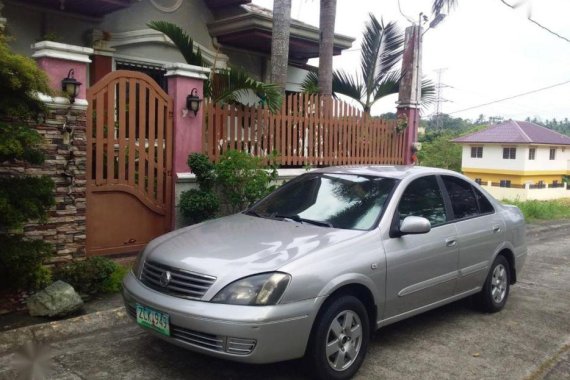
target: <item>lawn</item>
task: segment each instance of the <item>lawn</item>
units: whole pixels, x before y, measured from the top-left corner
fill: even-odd
[[[564,198],[564,199],[545,201],[539,201],[533,200],[524,202],[503,200],[502,203],[513,204],[520,208],[524,215],[526,220],[529,222],[536,220],[547,220],[570,219],[570,198]]]

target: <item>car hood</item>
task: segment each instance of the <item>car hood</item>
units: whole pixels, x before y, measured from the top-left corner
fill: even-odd
[[[231,281],[252,274],[278,270],[282,266],[303,256],[341,242],[361,236],[367,231],[360,231],[328,228],[288,221],[282,221],[251,216],[243,214],[235,214],[178,230],[154,240],[148,246],[145,253],[145,260],[153,260],[174,267],[214,276],[223,282]]]

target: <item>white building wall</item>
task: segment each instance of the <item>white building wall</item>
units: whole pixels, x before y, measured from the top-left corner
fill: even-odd
[[[523,171],[526,158],[525,154],[528,155],[528,151],[524,149],[524,147],[517,146],[516,159],[503,159],[503,145],[488,145],[464,145],[462,155],[462,167],[472,169],[485,169],[508,170]],[[483,146],[483,154],[482,158],[471,158],[471,146]]]
[[[522,145],[516,146],[516,159],[503,159],[503,147],[511,147],[508,145],[493,145],[489,144],[481,145],[474,145],[463,145],[462,156],[462,167],[472,169],[487,169],[504,170],[527,171],[559,171],[561,172],[570,170],[570,147],[552,146],[556,148],[556,160],[549,160],[551,146],[547,145],[533,146]],[[483,146],[483,158],[471,158],[471,146]],[[535,147],[535,160],[529,160],[529,149]]]
[[[564,187],[556,188],[542,188],[538,189],[522,188],[511,188],[492,186],[481,186],[495,198],[499,200],[511,200],[518,201],[537,200],[541,201],[546,200],[550,200],[566,198],[570,198],[570,190]]]

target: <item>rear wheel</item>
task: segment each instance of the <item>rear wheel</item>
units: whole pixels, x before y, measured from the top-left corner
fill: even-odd
[[[362,302],[356,297],[349,295],[344,295],[331,302],[322,313],[316,323],[307,356],[311,368],[317,379],[349,379],[357,372],[365,357],[370,335],[368,314]]]
[[[510,267],[508,262],[504,256],[500,255],[494,261],[483,288],[481,292],[477,296],[478,305],[482,311],[492,313],[497,312],[503,309],[507,301],[510,288]]]

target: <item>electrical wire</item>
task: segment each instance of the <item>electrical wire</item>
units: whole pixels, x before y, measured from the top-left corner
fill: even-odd
[[[529,15],[527,18],[528,20],[544,30],[557,37],[565,41],[570,43],[570,39],[567,38],[557,33],[533,19]],[[512,5],[506,2],[506,0],[500,0],[503,4],[511,8],[511,9],[515,9],[519,6],[517,5]]]
[[[486,103],[474,106],[459,110],[448,113],[449,115],[458,113],[474,109],[479,108],[497,103],[513,99],[527,95],[539,92],[546,90],[564,85],[570,83],[570,80],[563,82],[552,85],[545,87],[533,90],[523,93],[515,95],[509,97],[496,100]]]

